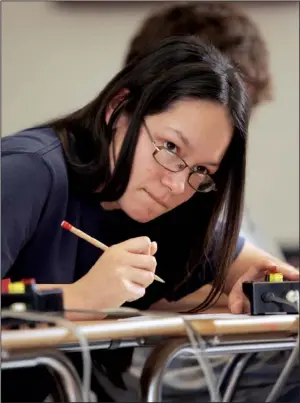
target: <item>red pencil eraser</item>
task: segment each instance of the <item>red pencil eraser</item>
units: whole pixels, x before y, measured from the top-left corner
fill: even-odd
[[[70,230],[72,227],[73,226],[69,223],[65,221],[64,220],[61,224],[61,227],[67,230]]]

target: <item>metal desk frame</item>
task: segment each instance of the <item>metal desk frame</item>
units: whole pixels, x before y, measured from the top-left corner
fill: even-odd
[[[83,398],[81,390],[81,382],[77,373],[70,360],[61,352],[57,350],[49,350],[45,351],[37,350],[30,352],[13,354],[11,355],[6,354],[5,358],[2,358],[1,366],[1,370],[7,370],[21,368],[28,368],[43,365],[54,372],[58,376],[56,380],[59,384],[60,388],[63,392],[65,402],[83,402]]]
[[[263,341],[233,344],[222,344],[215,346],[209,346],[204,350],[207,356],[232,354],[236,354],[229,364],[224,374],[221,374],[221,378],[219,381],[219,388],[227,382],[227,386],[223,394],[223,402],[230,402],[235,391],[238,381],[250,360],[256,352],[271,351],[277,351],[290,350],[296,345],[296,340],[275,340],[263,342]],[[163,382],[165,374],[169,366],[174,359],[184,353],[193,353],[191,346],[187,343],[186,339],[177,339],[157,345],[150,354],[145,363],[140,380],[141,401],[146,402],[162,402]]]
[[[132,319],[121,321],[114,321],[110,320],[93,323],[86,322],[78,324],[91,344],[90,349],[99,349],[120,348],[129,346],[156,345],[145,363],[142,373],[140,387],[142,400],[147,402],[162,401],[162,388],[164,375],[171,361],[184,352],[194,352],[188,344],[182,319],[176,315],[171,317],[148,317],[141,320]],[[239,355],[231,363],[223,377],[223,383],[229,383],[223,395],[225,401],[230,401],[234,393],[238,380],[245,368],[253,353],[260,351],[290,350],[295,346],[296,340],[291,335],[298,333],[299,317],[292,316],[256,318],[210,319],[197,318],[197,315],[190,315],[191,323],[200,333],[206,342],[205,354],[209,356],[213,355],[232,354]],[[42,364],[47,366],[59,375],[66,397],[66,401],[83,401],[80,380],[73,366],[66,358],[62,351],[78,351],[78,343],[68,329],[57,327],[57,328],[25,330],[21,332],[10,331],[2,332],[2,346],[13,353],[2,360],[2,369],[26,367]],[[36,346],[48,348],[47,352],[42,353],[40,348],[36,351]],[[21,348],[27,353],[17,356]],[[266,339],[268,331],[270,338]]]

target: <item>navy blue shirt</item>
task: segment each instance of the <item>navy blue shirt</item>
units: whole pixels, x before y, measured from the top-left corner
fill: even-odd
[[[88,271],[103,253],[98,249],[61,228],[61,222],[65,220],[108,245],[114,244],[136,236],[150,235],[147,225],[137,223],[120,210],[108,211],[103,209],[95,195],[81,196],[74,194],[69,188],[67,169],[60,140],[51,128],[38,128],[24,131],[2,139],[2,164],[1,193],[2,197],[1,276],[17,280],[24,278],[35,278],[37,283],[54,284],[74,282]],[[213,280],[214,272],[203,265],[190,278],[187,282],[174,292],[174,272],[181,267],[175,267],[177,259],[171,261],[163,258],[164,240],[151,235],[151,240],[157,240],[160,253],[156,273],[166,280],[166,284],[155,282],[147,289],[145,296],[130,305],[145,310],[152,304],[162,298],[177,300],[194,291]],[[243,247],[244,239],[240,236],[236,251],[236,257]]]

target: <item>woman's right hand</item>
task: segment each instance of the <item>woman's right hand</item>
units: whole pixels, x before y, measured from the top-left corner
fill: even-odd
[[[157,263],[154,255],[157,250],[157,246],[156,242],[152,242],[148,237],[140,237],[130,239],[110,247],[106,250],[86,275],[73,284],[73,289],[79,299],[78,304],[81,309],[95,309],[117,308],[127,301],[134,301],[144,296],[146,288],[154,281],[154,275]]]

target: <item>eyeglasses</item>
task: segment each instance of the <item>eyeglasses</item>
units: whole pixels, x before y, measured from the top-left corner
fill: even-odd
[[[155,150],[152,154],[154,158],[160,165],[166,169],[171,172],[178,172],[182,171],[187,167],[190,171],[188,178],[188,184],[197,192],[207,193],[211,191],[217,191],[216,186],[214,181],[208,173],[207,168],[200,166],[191,168],[183,159],[174,152],[170,150],[164,146],[158,146],[155,142],[145,122],[144,121],[144,126],[149,137],[151,141],[155,148]]]

